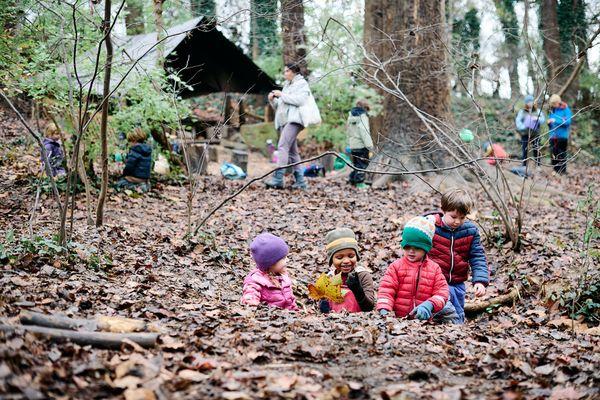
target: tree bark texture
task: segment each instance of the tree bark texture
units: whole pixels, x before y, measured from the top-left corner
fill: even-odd
[[[380,0],[365,0],[363,37],[363,46],[368,53],[380,59],[383,57],[383,48],[386,38],[382,31],[376,28],[383,26],[384,14]],[[374,142],[377,145],[381,131],[382,132],[385,109],[378,116],[369,116],[370,123],[371,135]],[[377,86],[371,85],[380,95],[384,95],[383,90]],[[373,68],[367,68],[368,73],[371,74],[375,72]]]
[[[379,0],[378,4],[383,13],[383,17],[375,27],[385,33],[381,51],[383,60],[389,62],[385,69],[413,105],[428,115],[446,123],[451,122],[450,105],[450,96],[449,67],[447,56],[447,34],[445,12],[445,1],[405,1]],[[383,137],[380,141],[380,153],[375,157],[376,161],[406,169],[443,165],[444,158],[417,114],[406,102],[389,93],[385,97],[385,114],[383,124]],[[386,81],[386,86],[390,87],[391,83]]]
[[[105,0],[105,11],[103,25],[103,29],[105,37],[106,58],[105,62],[103,88],[103,101],[102,106],[100,132],[101,144],[101,158],[102,174],[101,187],[96,212],[96,226],[101,226],[103,223],[104,211],[104,207],[107,193],[109,173],[108,168],[108,150],[107,135],[108,117],[110,86],[113,52],[112,42],[110,37],[111,23],[111,0]]]
[[[548,85],[548,91],[551,93],[557,92],[563,85],[564,74],[558,74],[563,66],[561,54],[560,36],[557,13],[558,0],[542,0],[540,7],[540,32],[543,38],[543,47],[545,56]]]
[[[306,37],[304,31],[304,6],[302,0],[281,0],[281,20],[283,51],[283,58],[284,64],[292,63],[298,65],[302,75],[306,77],[309,73],[306,58]]]

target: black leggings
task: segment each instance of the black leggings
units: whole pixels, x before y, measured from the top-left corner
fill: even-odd
[[[351,149],[351,160],[353,165],[358,168],[362,169],[366,169],[369,164],[369,150],[366,148],[359,149]],[[349,182],[354,185],[364,182],[365,178],[365,173],[361,171],[352,170],[349,177]]]
[[[527,164],[526,159],[527,161],[529,147],[531,146],[533,158],[538,166],[541,164],[540,151],[540,139],[539,132],[531,130],[533,131],[521,135],[522,157],[524,167]]]
[[[555,138],[551,138],[550,140],[552,147],[552,164],[554,169],[557,173],[564,174],[568,171],[566,170],[567,162],[567,155],[568,139]]]

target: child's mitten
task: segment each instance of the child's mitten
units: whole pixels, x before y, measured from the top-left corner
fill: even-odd
[[[433,305],[430,301],[425,301],[418,306],[414,308],[411,314],[413,314],[417,319],[422,320],[427,320],[431,318],[432,317]]]
[[[389,311],[385,309],[380,309],[379,312],[380,316],[385,317],[389,314]]]
[[[331,311],[331,307],[329,301],[326,299],[321,299],[319,302],[319,310],[323,313],[328,313]]]
[[[359,280],[356,272],[351,272],[348,276],[346,280],[346,284],[348,288],[352,291],[357,301],[360,301],[364,296],[364,292]]]

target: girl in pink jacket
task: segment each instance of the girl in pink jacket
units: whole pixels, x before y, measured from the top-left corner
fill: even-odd
[[[252,256],[256,264],[257,268],[251,271],[244,281],[241,303],[254,306],[264,303],[271,306],[296,311],[298,307],[292,291],[292,282],[285,268],[289,247],[283,239],[269,233],[262,233],[253,240],[250,247]]]

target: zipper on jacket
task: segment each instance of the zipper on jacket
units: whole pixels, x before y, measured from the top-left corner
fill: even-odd
[[[451,243],[450,250],[451,260],[451,264],[449,274],[449,284],[452,280],[452,273],[454,265],[454,252],[453,248],[454,244],[454,232],[452,232],[451,235]]]
[[[418,291],[418,286],[420,279],[420,274],[422,267],[425,262],[425,260],[423,260],[418,269],[416,280],[415,287],[413,295],[413,310],[416,306],[416,295]]]

